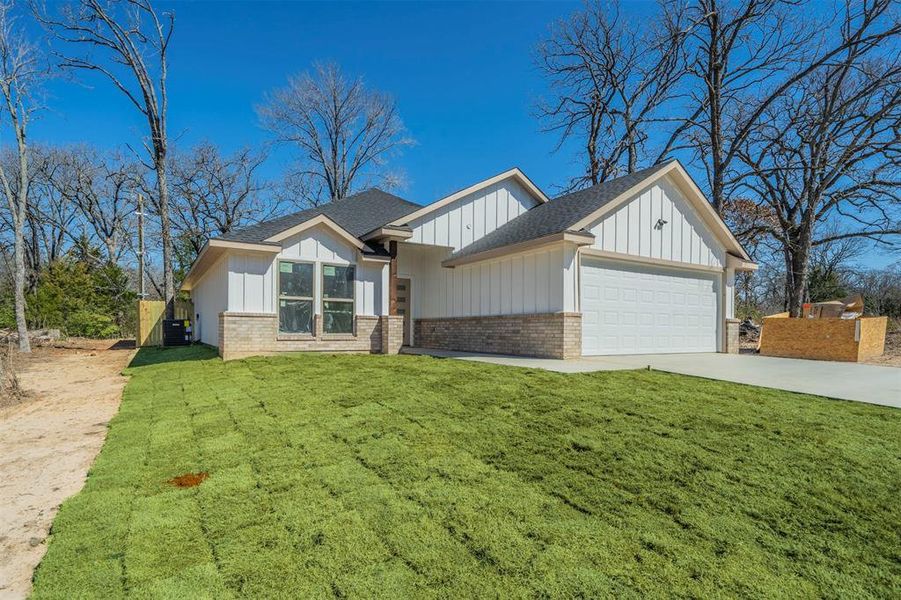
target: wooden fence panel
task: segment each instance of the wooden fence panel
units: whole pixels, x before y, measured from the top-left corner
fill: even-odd
[[[138,320],[136,342],[137,347],[148,346],[161,346],[163,338],[162,326],[165,313],[165,302],[158,300],[139,300],[137,304]],[[175,319],[193,319],[193,304],[189,301],[176,300],[175,305]]]

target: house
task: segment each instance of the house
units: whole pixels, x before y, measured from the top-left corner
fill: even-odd
[[[197,340],[217,347],[224,358],[282,351],[344,351],[396,353],[404,346],[562,358],[590,355],[692,352],[738,352],[738,323],[733,319],[735,272],[757,268],[678,161],[673,160],[551,200],[515,167],[423,207],[374,188],[339,201],[272,220],[209,240],[182,285],[194,298]]]

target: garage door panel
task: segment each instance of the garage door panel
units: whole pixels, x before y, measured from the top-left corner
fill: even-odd
[[[717,351],[719,275],[599,260],[583,259],[582,271],[583,355],[650,353],[703,352]]]

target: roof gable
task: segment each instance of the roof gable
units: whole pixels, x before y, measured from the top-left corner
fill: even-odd
[[[722,268],[726,263],[724,242],[707,224],[673,179],[667,176],[648,182],[625,201],[607,210],[596,220],[584,227],[596,237],[591,246],[592,250],[624,256],[666,260],[688,265]]]
[[[496,249],[504,246],[520,244],[570,230],[576,230],[575,224],[638,183],[646,179],[665,165],[656,166],[588,188],[564,195],[535,207],[475,242],[461,249],[452,256],[452,260],[456,260]]]
[[[319,214],[314,217],[282,231],[264,240],[267,242],[281,242],[286,239],[318,226],[323,226],[331,230],[347,243],[361,250],[364,245],[359,239],[351,234],[329,217],[323,214]]]
[[[750,260],[750,257],[715,210],[706,197],[678,160],[673,159],[656,166],[660,168],[618,195],[606,202],[596,210],[573,225],[577,230],[588,226],[606,214],[617,209],[622,204],[629,201],[641,188],[648,186],[664,177],[668,177],[678,188],[682,192],[683,196],[697,212],[699,216],[722,243],[727,251],[746,260]]]
[[[663,177],[669,176],[727,250],[744,259],[750,258],[709,203],[704,195],[678,161],[673,159],[618,178],[558,197],[551,201],[537,206],[477,241],[457,251],[444,263],[448,266],[477,259],[476,257],[508,246],[515,247],[534,240],[548,239],[557,234],[583,230],[630,199],[641,190]]]
[[[514,179],[521,185],[542,204],[548,202],[548,198],[519,168],[515,167],[455,192],[430,204],[420,207],[416,210],[392,222],[395,225],[404,225],[486,188],[507,179]]]

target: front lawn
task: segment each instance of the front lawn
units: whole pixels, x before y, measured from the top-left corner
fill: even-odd
[[[425,357],[294,355],[222,363],[206,348],[141,351],[106,443],[82,492],[65,503],[55,521],[49,551],[35,574],[35,597],[334,597],[518,597],[689,596],[896,597],[901,589],[901,411],[648,371],[568,375]],[[183,474],[209,474],[196,487],[177,487],[170,481]]]

